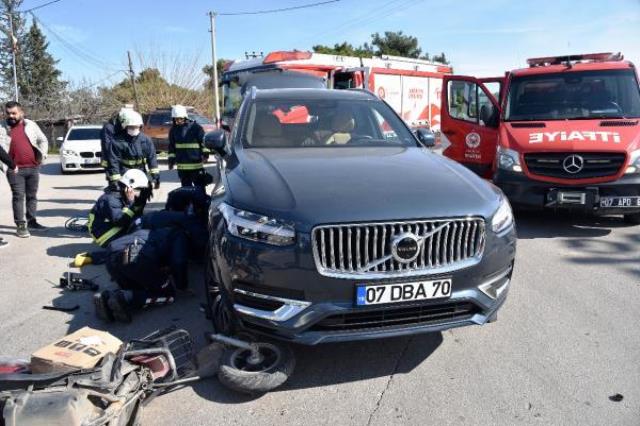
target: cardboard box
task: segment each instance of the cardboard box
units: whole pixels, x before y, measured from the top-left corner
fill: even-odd
[[[109,333],[85,327],[57,341],[38,350],[31,355],[31,372],[36,373],[45,373],[90,368],[95,367],[108,352],[116,353],[120,348],[123,342]]]

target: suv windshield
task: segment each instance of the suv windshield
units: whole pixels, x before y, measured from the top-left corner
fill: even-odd
[[[80,128],[78,129],[72,129],[69,134],[66,140],[91,140],[100,139],[100,128]]]
[[[365,146],[400,146],[413,147],[420,146],[412,134],[389,107],[382,102],[376,101],[348,100],[258,100],[252,104],[247,118],[244,124],[243,145],[248,148],[271,148]]]
[[[510,86],[505,114],[505,121],[513,121],[616,118],[633,118],[640,117],[640,90],[633,70],[603,70],[559,73],[518,77],[513,78]]]

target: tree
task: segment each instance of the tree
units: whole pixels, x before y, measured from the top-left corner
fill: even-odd
[[[396,32],[390,31],[386,31],[382,37],[378,32],[371,35],[371,44],[376,48],[375,53],[378,56],[383,55],[389,55],[413,58],[421,58],[422,49],[419,47],[417,38],[412,36],[406,35],[401,31]]]
[[[207,90],[211,91],[213,82],[212,83],[213,77],[213,68],[211,64],[206,65],[202,68],[202,72],[207,76],[207,80],[205,81],[204,85]],[[223,73],[225,65],[230,61],[226,59],[218,59],[216,63],[216,66],[218,78],[219,81]]]
[[[60,80],[61,72],[56,68],[57,62],[47,50],[49,44],[36,22],[34,21],[25,37],[22,55],[22,66],[19,79],[19,89],[25,104],[29,106],[31,115],[38,115],[48,118],[56,111],[64,90],[66,83]]]
[[[312,50],[317,53],[322,53],[346,56],[365,57],[387,55],[415,58],[430,60],[430,55],[426,52],[422,55],[422,50],[419,46],[419,42],[417,38],[409,35],[405,35],[402,31],[386,31],[383,36],[379,33],[375,33],[371,35],[370,43],[365,42],[362,46],[356,47],[347,42],[337,43],[332,47],[323,45],[313,45]],[[433,57],[432,61],[448,64],[444,53]]]
[[[347,42],[337,43],[332,47],[323,45],[314,45],[312,48],[313,51],[317,53],[329,54],[345,56],[366,57],[371,57],[374,53],[371,47],[366,43],[359,47],[355,47],[351,44]]]
[[[0,14],[0,86],[5,97],[10,98],[14,98],[14,84],[12,54],[14,48],[16,48],[16,64],[18,79],[18,85],[21,86],[22,54],[22,50],[25,40],[25,23],[23,18],[20,14],[16,12],[22,4],[23,0],[2,0],[2,9],[7,12]],[[13,38],[12,39],[9,15],[13,18]]]

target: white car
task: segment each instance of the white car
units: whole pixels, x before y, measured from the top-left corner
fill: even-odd
[[[58,138],[57,140],[62,142],[60,152],[61,169],[62,173],[90,170],[101,170],[102,153],[101,149],[100,134],[102,126],[98,125],[76,125],[69,130],[64,138]]]

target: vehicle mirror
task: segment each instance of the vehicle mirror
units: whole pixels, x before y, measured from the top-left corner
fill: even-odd
[[[424,145],[428,148],[432,148],[435,147],[436,143],[434,134],[429,130],[425,128],[419,128],[415,130],[415,134],[418,140]]]
[[[498,116],[497,109],[492,105],[488,105],[486,104],[481,106],[480,111],[480,119],[484,124],[485,126],[490,127],[498,127]]]
[[[227,132],[231,132],[231,128],[229,124],[226,122],[222,120],[220,122],[220,128]]]
[[[221,130],[215,130],[206,133],[204,137],[204,144],[206,148],[212,151],[221,156],[227,155],[225,149],[227,140],[225,131]]]
[[[56,137],[56,141],[59,142],[63,142],[64,140],[64,138],[62,137]]]

